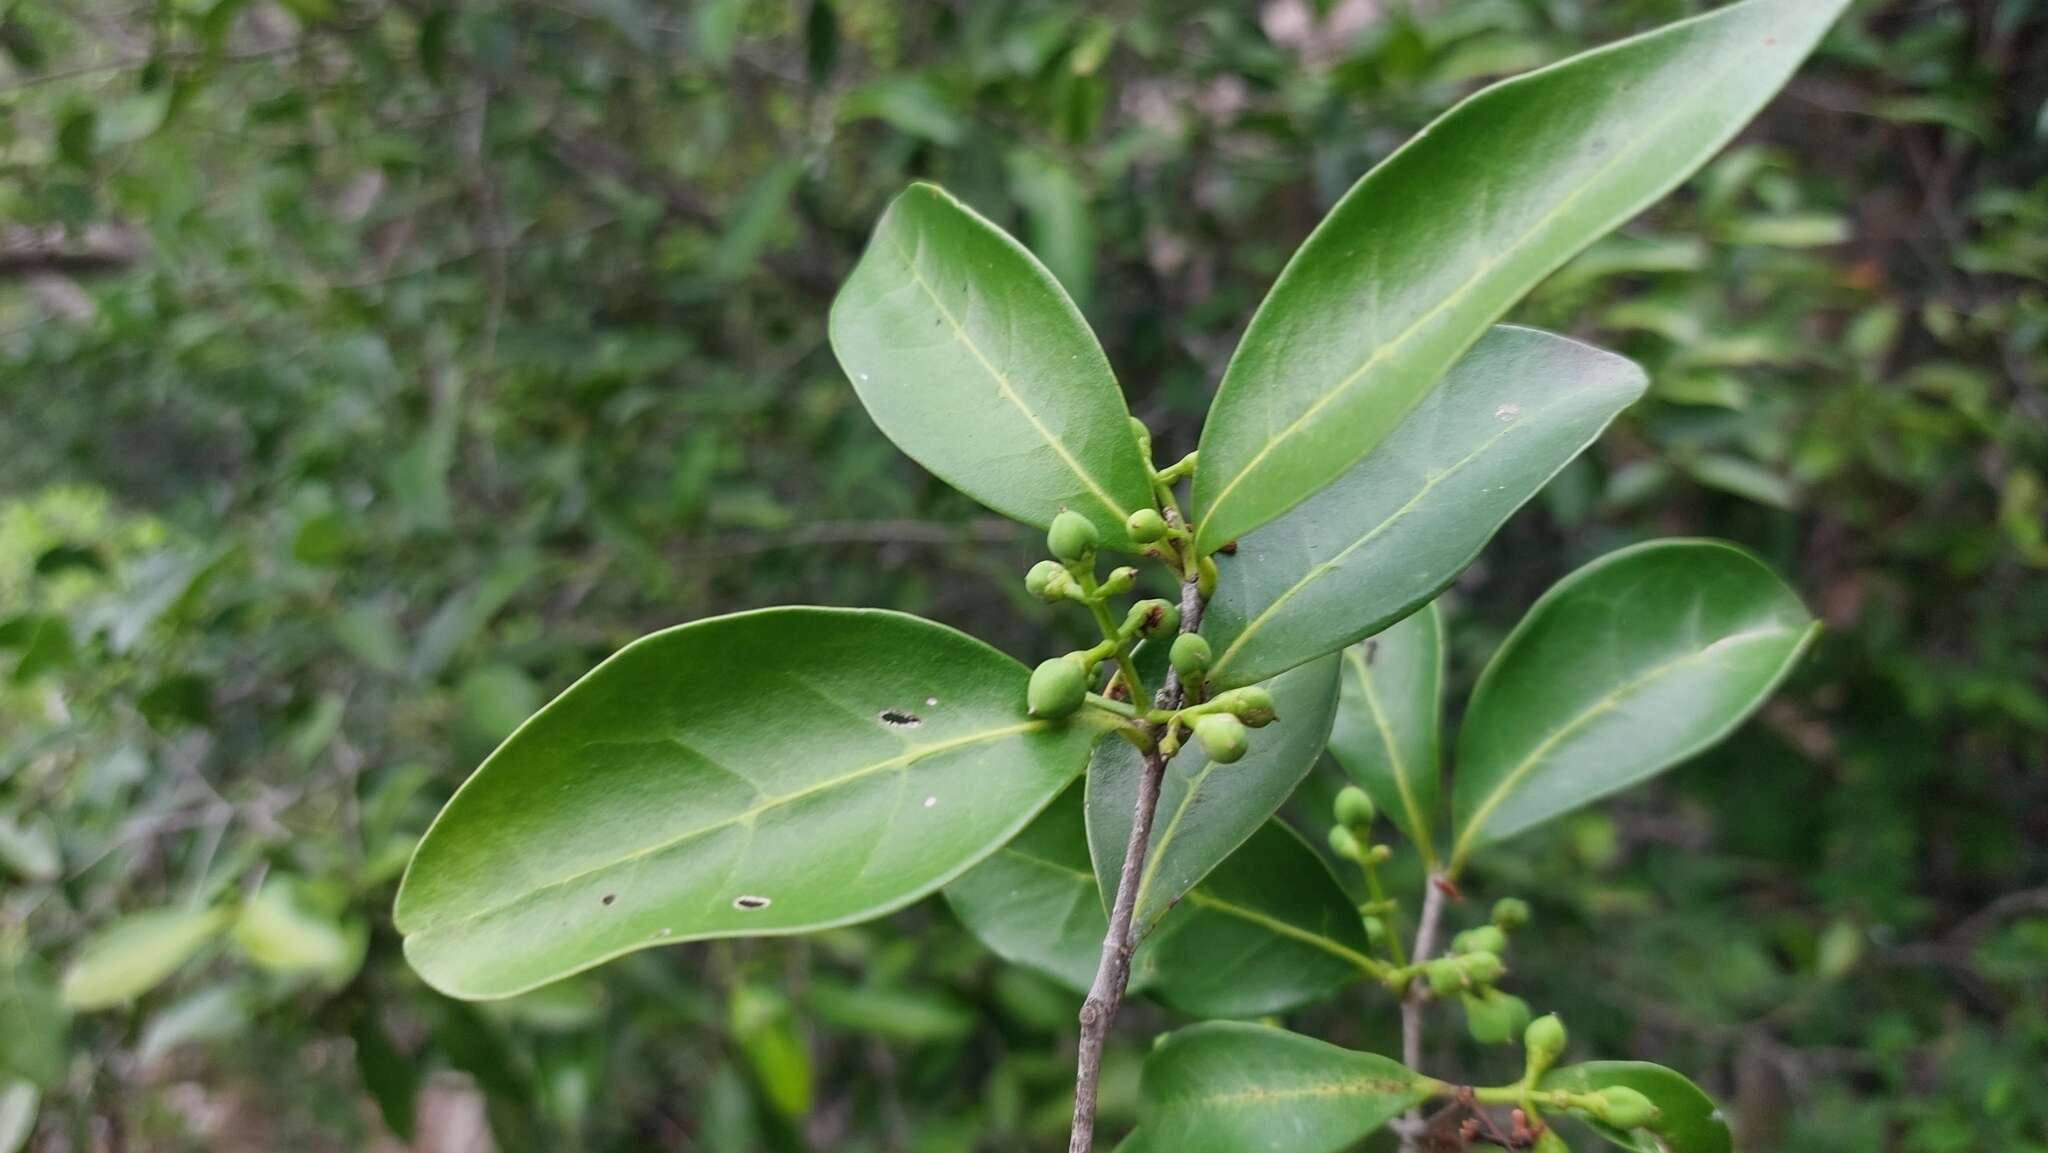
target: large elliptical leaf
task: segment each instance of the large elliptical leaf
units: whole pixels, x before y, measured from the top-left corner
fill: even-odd
[[[1475,687],[1459,734],[1453,802],[1456,839],[1449,866],[1455,872],[1472,849],[1506,837],[1646,778],[1714,744],[1746,718],[1782,680],[1820,628],[1795,595],[1761,560],[1737,546],[1708,540],[1662,540],[1618,550],[1568,575],[1539,599],[1493,657]]]
[[[517,730],[452,798],[417,849],[397,899],[395,917],[413,967],[443,993],[475,999],[513,995],[637,949],[696,938],[794,933],[877,917],[935,890],[1010,839],[1081,770],[1101,727],[1084,716],[1061,722],[1031,720],[1024,713],[1026,670],[1012,659],[952,629],[900,613],[786,607],[708,619],[649,635],[609,658]]]
[[[1225,374],[1203,431],[1194,494],[1201,550],[1210,551],[1274,519],[1339,476],[1381,442],[1498,316],[1569,258],[1670,191],[1724,145],[1783,85],[1848,0],[1747,0],[1494,85],[1453,108],[1358,182],[1297,251],[1254,317]]]
[[[1647,378],[1629,360],[1564,337],[1523,327],[1493,327],[1377,448],[1333,483],[1284,515],[1243,538],[1234,556],[1218,558],[1219,582],[1202,624],[1218,655],[1210,679],[1224,688],[1254,682],[1383,630],[1441,591],[1473,560],[1504,522],[1600,435],[1616,414],[1642,396]]]
[[[1661,1113],[1648,1130],[1657,1136],[1656,1144],[1634,1141],[1632,1135],[1589,1121],[1606,1138],[1625,1148],[1667,1153],[1731,1153],[1733,1136],[1714,1101],[1687,1078],[1659,1065],[1632,1061],[1594,1061],[1553,1070],[1541,1080],[1541,1089],[1587,1093],[1613,1086],[1626,1086],[1644,1094]]]
[[[1321,999],[1367,976],[1373,963],[1358,909],[1321,856],[1287,825],[1272,819],[1205,877],[1162,921],[1134,962],[1133,975],[1146,977],[1149,993],[1177,1010],[1198,1017],[1252,1017],[1281,1012]]]
[[[878,224],[868,249],[831,306],[830,344],[871,416],[897,446],[945,481],[997,511],[1042,528],[1064,507],[1093,521],[1109,547],[1132,549],[1125,521],[1131,512],[1154,504],[1147,466],[1131,430],[1128,409],[1105,355],[1078,310],[1049,272],[1017,241],[936,186],[916,183],[896,198]]]
[[[1142,1148],[1183,1153],[1246,1153],[1253,1150],[1293,1153],[1334,1153],[1344,1150],[1427,1097],[1434,1085],[1391,1060],[1263,1026],[1221,1022],[1196,1026],[1161,1038],[1146,1060],[1141,1079],[1140,1128]]]
[[[1141,940],[1182,897],[1265,823],[1301,782],[1324,749],[1335,713],[1339,664],[1334,656],[1291,670],[1268,685],[1279,720],[1250,734],[1250,751],[1235,764],[1219,765],[1209,760],[1191,737],[1168,765],[1159,796],[1133,918],[1134,931]],[[1087,818],[1089,842],[1105,908],[1113,904],[1128,840],[1143,761],[1137,750],[1119,739],[1099,744],[1087,772]]]
[[[1328,749],[1349,776],[1366,790],[1377,808],[1409,838],[1428,867],[1435,868],[1434,834],[1441,793],[1440,759],[1441,709],[1445,646],[1441,614],[1434,601],[1387,630],[1344,651],[1338,710]]]

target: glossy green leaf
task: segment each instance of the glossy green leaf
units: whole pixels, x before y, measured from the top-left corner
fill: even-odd
[[[1196,884],[1265,823],[1300,783],[1324,749],[1335,712],[1339,661],[1333,656],[1284,673],[1269,685],[1279,720],[1250,734],[1250,751],[1234,765],[1216,765],[1191,738],[1168,765],[1159,796],[1146,865],[1141,877],[1133,923],[1141,939]],[[1106,908],[1113,900],[1130,831],[1143,761],[1140,753],[1122,740],[1099,744],[1087,773],[1087,824],[1092,857]]]
[[[1133,510],[1153,505],[1148,472],[1130,428],[1128,409],[1107,360],[1085,321],[1051,274],[1015,240],[936,186],[917,184],[901,194],[884,214],[863,257],[833,304],[829,323],[832,348],[875,422],[903,451],[950,484],[1001,513],[1043,527],[1064,507],[1089,517],[1110,547],[1131,548],[1124,521]]]
[[[1090,861],[1084,810],[1084,787],[1076,782],[1018,836],[946,888],[945,898],[964,924],[999,957],[1051,975],[1073,989],[1087,990],[1099,965],[1108,920]]]
[[[879,916],[934,891],[1010,839],[1080,771],[1101,728],[1087,718],[1037,722],[1024,715],[1025,668],[972,638],[913,616],[877,611],[788,607],[714,618],[656,633],[624,648],[530,719],[459,790],[420,844],[397,898],[396,921],[413,967],[444,993],[477,999],[511,995],[641,948],[699,938],[803,932]]]
[[[18,1077],[43,1086],[54,1086],[62,1079],[67,1061],[66,1040],[69,1021],[50,968],[33,954],[0,951],[0,1078]]]
[[[59,990],[62,1003],[73,1010],[95,1010],[126,1004],[159,984],[187,962],[218,935],[233,917],[230,909],[178,907],[141,912],[118,919],[89,938],[63,973]]]
[[[1370,967],[1369,948],[1357,907],[1323,859],[1292,828],[1271,820],[1210,873],[1166,916],[1134,962],[1134,969],[1148,975],[1151,994],[1182,1012],[1201,1017],[1251,1017],[1280,1012],[1320,999],[1364,977]]]
[[[1656,1135],[1664,1153],[1731,1153],[1732,1135],[1714,1101],[1684,1076],[1655,1064],[1629,1061],[1596,1061],[1552,1070],[1542,1081],[1541,1088],[1582,1093],[1620,1085],[1642,1092],[1661,1112],[1649,1130]],[[1597,1125],[1593,1126],[1623,1148],[1643,1148],[1628,1135]]]
[[[1473,691],[1459,737],[1453,807],[1457,839],[1451,857],[1454,871],[1473,848],[1504,838],[1659,772],[1719,741],[1767,698],[1820,628],[1792,591],[1754,555],[1724,542],[1665,539],[1617,551],[1572,573],[1541,597],[1493,657]]]
[[[1641,396],[1647,379],[1632,362],[1573,340],[1530,329],[1503,326],[1492,329],[1376,450],[1315,496],[1242,539],[1234,556],[1218,557],[1219,582],[1203,624],[1218,653],[1211,679],[1226,687],[1257,681],[1381,631],[1447,586],[1473,560],[1501,525],[1597,437],[1617,413]]]
[[[1492,86],[1451,110],[1358,182],[1302,246],[1254,317],[1224,376],[1202,436],[1194,497],[1205,552],[1271,521],[1339,476],[1382,441],[1493,321],[1547,274],[1672,189],[1716,152],[1783,85],[1848,0],[1747,0]]]
[[[1329,742],[1329,751],[1350,777],[1365,789],[1377,808],[1407,836],[1427,863],[1435,863],[1434,832],[1440,805],[1441,782],[1440,752],[1445,644],[1441,614],[1434,601],[1387,630],[1344,651],[1338,711]]]
[[[1396,1062],[1374,1054],[1351,1051],[1278,1029],[1238,1023],[1209,1023],[1161,1038],[1146,1061],[1141,1081],[1140,1118],[1145,1148],[1188,1153],[1246,1153],[1254,1150],[1293,1153],[1335,1153],[1348,1148],[1429,1095],[1425,1081]]]

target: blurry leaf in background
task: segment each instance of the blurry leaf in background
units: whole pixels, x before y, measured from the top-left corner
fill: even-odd
[[[66,1040],[70,1016],[59,998],[56,981],[48,967],[32,955],[0,947],[0,1078],[20,1078],[38,1085],[53,1086],[62,1079],[68,1060]]]
[[[26,1081],[0,1080],[0,1153],[15,1153],[25,1147],[34,1130],[40,1102],[40,1094],[36,1086]]]
[[[242,955],[259,968],[283,975],[316,979],[330,988],[345,985],[362,963],[369,929],[361,920],[344,920],[337,916],[331,900],[322,900],[313,883],[302,878],[272,873],[257,892],[244,903],[230,931],[231,940]]]
[[[164,981],[215,939],[232,922],[233,911],[223,908],[185,908],[159,909],[129,914],[108,924],[82,943],[76,956],[64,970],[60,988],[61,1001],[70,1009],[84,1011],[110,1008],[130,1002]]]
[[[776,990],[748,983],[732,990],[729,1012],[729,1028],[766,1100],[783,1116],[791,1118],[803,1117],[812,1107],[815,1074],[807,1047],[789,1004]]]

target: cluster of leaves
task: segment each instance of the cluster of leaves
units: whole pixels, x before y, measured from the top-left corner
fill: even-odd
[[[1,923],[13,988],[44,987],[126,912],[255,905],[282,879],[297,922],[370,937],[352,981],[266,967],[231,926],[127,1013],[80,1015],[53,1064],[7,1052],[45,1090],[37,1147],[81,1147],[103,1127],[148,1147],[362,1147],[383,1123],[359,1106],[366,1086],[401,1133],[482,1094],[503,1147],[1013,1147],[1065,1126],[1073,1003],[1051,983],[989,959],[931,905],[808,941],[661,951],[481,1012],[432,996],[406,975],[387,916],[398,867],[441,796],[552,689],[654,624],[777,601],[892,604],[969,628],[1014,652],[1043,652],[1049,623],[1014,584],[1030,546],[898,459],[861,414],[825,347],[824,308],[888,196],[927,175],[1014,226],[1087,313],[1160,441],[1186,448],[1237,332],[1287,254],[1350,180],[1476,83],[1694,10],[1680,1],[1433,4],[1363,20],[1353,5],[1144,5],[1113,25],[1088,5],[702,4],[682,16],[637,3],[163,3],[0,5],[1,217],[42,227],[138,223],[154,254],[118,273],[3,254],[0,599],[12,683],[0,704]],[[2042,482],[2044,26],[2029,4],[1860,5],[1761,129],[1674,202],[1551,278],[1518,315],[1616,348],[1649,369],[1649,396],[1521,515],[1452,592],[1444,682],[1464,686],[1534,594],[1585,559],[1645,535],[1696,532],[1745,540],[1812,593],[1832,629],[1770,723],[1642,802],[1566,820],[1474,862],[1482,887],[1531,893],[1542,928],[1516,937],[1520,991],[1566,1011],[1579,1038],[1699,1072],[1758,1146],[1958,1148],[2043,1141],[2032,1083],[2048,1040],[2040,909],[2043,734]],[[1305,1031],[1386,1052],[1390,1038],[1351,1007],[1290,1018]],[[1104,1115],[1131,1117],[1135,1054],[1113,1049]],[[1293,823],[1319,837],[1336,773],[1315,769]],[[1484,1066],[1438,1031],[1430,1067]]]

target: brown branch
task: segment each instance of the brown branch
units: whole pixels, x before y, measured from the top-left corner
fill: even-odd
[[[1138,941],[1133,929],[1136,896],[1144,865],[1166,763],[1156,748],[1160,730],[1153,725],[1153,745],[1144,755],[1133,819],[1098,970],[1080,1013],[1080,1034],[1074,1112],[1068,1153],[1091,1153],[1102,1057],[1107,1034],[1127,990],[1131,959]],[[1197,632],[1205,605],[1196,580],[1187,578],[1181,585],[1181,633]],[[1161,709],[1179,709],[1185,694],[1176,671],[1170,671],[1154,702]]]
[[[1430,959],[1435,950],[1444,902],[1449,890],[1449,882],[1439,873],[1433,873],[1427,878],[1410,964],[1417,966]],[[1423,1027],[1423,1011],[1428,995],[1426,982],[1412,978],[1401,1003],[1402,1046],[1403,1062],[1411,1071],[1419,1069],[1422,1057]],[[1418,1148],[1417,1141],[1424,1124],[1419,1108],[1407,1114],[1402,1123],[1402,1149],[1408,1153]]]

